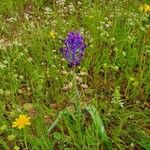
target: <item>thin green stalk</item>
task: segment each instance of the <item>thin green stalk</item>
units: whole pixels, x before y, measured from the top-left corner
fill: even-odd
[[[24,139],[25,149],[28,150],[27,141],[26,137],[26,133],[25,129],[23,129],[23,133]]]
[[[77,83],[75,78],[76,76],[75,69],[73,69],[73,85],[74,95],[74,99],[73,97],[74,101],[75,107],[78,113],[81,114],[81,109],[80,98],[80,94],[77,87]]]
[[[64,111],[61,111],[58,116],[57,118],[54,122],[50,127],[47,132],[48,133],[50,133],[54,127],[55,127],[62,117],[64,113]]]

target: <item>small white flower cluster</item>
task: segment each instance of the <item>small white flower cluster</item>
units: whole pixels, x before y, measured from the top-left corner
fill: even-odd
[[[74,12],[75,12],[75,8],[73,4],[74,3],[70,3],[68,6],[68,9],[71,14]]]
[[[16,21],[17,21],[17,16],[15,16],[13,17],[7,18],[6,21],[10,22],[8,23],[12,23]]]
[[[45,7],[44,10],[44,14],[47,15],[51,15],[52,13],[52,9],[49,7]]]
[[[56,3],[60,6],[64,6],[66,0],[57,0]]]

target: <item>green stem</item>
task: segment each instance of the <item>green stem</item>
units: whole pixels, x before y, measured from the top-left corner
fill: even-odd
[[[62,111],[61,111],[58,116],[56,120],[54,122],[50,127],[48,130],[48,132],[49,134],[52,130],[57,124],[62,117],[64,112]]]
[[[27,142],[26,137],[26,133],[25,129],[23,129],[23,133],[24,139],[25,149],[28,150]]]
[[[74,98],[72,98],[76,101],[74,101],[75,107],[79,115],[81,114],[81,109],[80,98],[80,94],[77,87],[77,83],[75,77],[76,77],[75,68],[73,71],[73,86],[74,94]]]

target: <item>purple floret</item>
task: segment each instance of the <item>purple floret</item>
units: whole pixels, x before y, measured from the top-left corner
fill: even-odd
[[[77,67],[75,66],[79,65],[83,55],[84,55],[84,51],[86,47],[86,43],[85,45],[83,37],[79,34],[81,33],[69,32],[66,39],[64,41],[64,45],[66,45],[62,48],[60,50],[63,55],[63,56],[68,62],[69,67]]]

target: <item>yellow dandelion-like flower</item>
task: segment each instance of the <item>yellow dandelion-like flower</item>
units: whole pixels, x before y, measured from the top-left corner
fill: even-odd
[[[16,127],[20,129],[25,127],[26,125],[30,125],[31,124],[30,119],[31,118],[26,116],[28,115],[20,115],[12,124],[13,129],[15,127]]]
[[[49,32],[50,37],[52,37],[54,39],[56,37],[57,33],[56,32],[52,30],[52,31]]]
[[[150,12],[150,5],[146,4],[145,4],[139,8],[140,11],[146,13]]]

